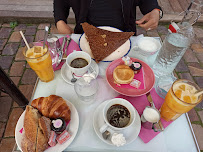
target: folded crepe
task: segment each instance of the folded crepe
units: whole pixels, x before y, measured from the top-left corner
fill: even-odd
[[[89,43],[90,48],[92,52],[94,58],[97,63],[100,61],[101,61],[112,53],[127,41],[130,37],[134,35],[134,32],[113,32],[101,29],[87,23],[88,22],[83,22],[85,23],[82,23],[82,26],[86,36],[86,38]]]

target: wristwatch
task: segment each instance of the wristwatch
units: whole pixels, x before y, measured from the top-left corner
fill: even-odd
[[[160,20],[163,16],[163,11],[161,9],[155,8],[155,9],[159,11],[159,18]]]

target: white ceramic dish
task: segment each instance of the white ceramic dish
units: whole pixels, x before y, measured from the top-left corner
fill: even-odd
[[[73,85],[75,84],[71,82],[72,76],[71,72],[66,64],[64,63],[61,69],[61,75],[65,82],[67,82],[69,84]],[[93,59],[91,62],[92,69],[93,67],[96,72],[96,78],[98,76],[99,72],[99,68],[95,61]]]
[[[114,146],[110,140],[109,139],[105,140],[102,136],[101,132],[100,131],[101,126],[103,126],[105,122],[104,121],[102,113],[102,110],[109,100],[106,101],[100,104],[97,108],[94,113],[93,122],[93,127],[95,131],[95,132],[100,139],[107,144]],[[122,132],[124,135],[126,139],[126,144],[124,146],[131,143],[132,142],[138,137],[141,127],[141,124],[140,117],[136,109],[135,110],[135,115],[136,119],[132,125],[128,128],[122,131]]]
[[[130,39],[128,40],[121,46],[116,50],[104,59],[102,60],[105,62],[110,62],[117,59],[122,57],[128,54],[131,48],[131,43]],[[79,45],[81,50],[85,52],[89,53],[89,54],[93,59],[93,56],[88,42],[85,36],[85,33],[83,33],[80,38],[79,41]],[[101,27],[97,27],[99,28],[110,31],[117,32],[122,32],[122,31],[116,28],[107,26],[99,26]]]
[[[66,102],[69,107],[71,111],[71,120],[68,129],[68,131],[71,135],[70,139],[63,144],[62,145],[58,144],[55,145],[57,146],[52,147],[50,147],[44,151],[47,152],[59,152],[65,150],[72,142],[76,136],[77,132],[78,132],[79,124],[79,118],[77,110],[74,105],[70,102],[66,100]],[[15,138],[17,145],[22,152],[21,146],[21,143],[24,132],[24,130],[21,134],[20,130],[22,130],[24,122],[25,110],[20,117],[17,123],[15,130]]]

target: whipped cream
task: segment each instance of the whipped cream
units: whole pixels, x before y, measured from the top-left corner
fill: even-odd
[[[114,144],[112,145],[116,145],[118,147],[122,146],[127,143],[126,142],[124,135],[123,137],[123,134],[119,133],[115,133],[112,135],[111,142]]]
[[[85,82],[90,83],[92,79],[96,79],[96,75],[93,73],[89,73],[91,74],[84,74],[83,77]]]

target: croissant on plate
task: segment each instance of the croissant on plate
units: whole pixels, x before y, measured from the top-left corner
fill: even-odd
[[[55,95],[51,95],[48,97],[41,97],[36,99],[32,101],[31,105],[35,108],[43,115],[50,118],[63,118],[67,121],[69,121],[71,117],[71,112],[69,107],[66,103],[66,102],[62,97]]]

